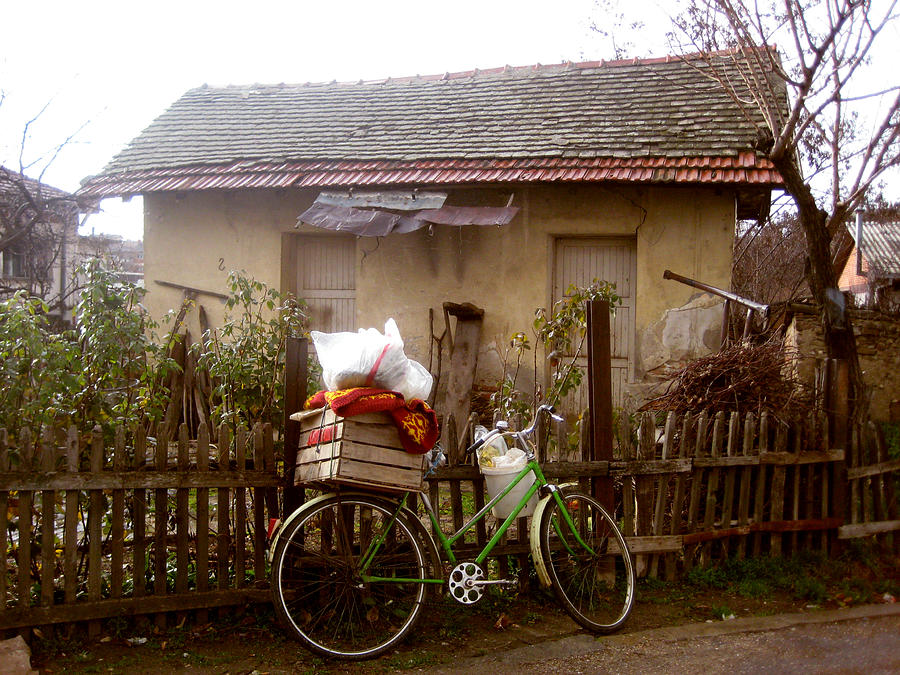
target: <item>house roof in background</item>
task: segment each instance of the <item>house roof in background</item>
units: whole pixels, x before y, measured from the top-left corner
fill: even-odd
[[[15,170],[0,165],[0,208],[17,208],[29,201],[30,208],[35,208],[46,213],[52,213],[57,218],[64,220],[70,220],[76,218],[80,207],[87,208],[87,203],[80,203],[80,198],[76,202],[76,196],[61,189],[49,185]]]
[[[883,223],[869,222],[864,222],[862,227],[863,231],[861,249],[864,258],[868,263],[870,277],[879,278],[900,278],[900,222],[887,222]],[[857,235],[855,225],[849,225],[849,229],[855,241]]]
[[[93,196],[217,188],[544,181],[617,181],[780,185],[780,178],[771,163],[752,149],[757,141],[757,126],[710,75],[703,60],[672,58],[517,67],[367,82],[213,88],[204,86],[187,92],[109,163],[100,175],[87,180],[80,193]],[[731,59],[723,55],[721,64],[727,67]]]

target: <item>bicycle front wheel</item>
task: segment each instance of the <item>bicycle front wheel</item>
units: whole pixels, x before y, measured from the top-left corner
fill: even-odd
[[[565,513],[552,497],[543,514],[539,529],[541,552],[556,596],[573,619],[583,627],[595,633],[608,633],[616,630],[624,624],[632,608],[634,600],[635,576],[633,564],[624,539],[616,524],[596,499],[582,493],[560,494],[565,509]]]
[[[425,595],[426,559],[421,544],[412,530],[387,502],[365,496],[356,495],[346,497],[334,496],[316,504],[290,525],[280,538],[273,558],[272,585],[276,610],[282,620],[300,641],[313,651],[325,656],[347,659],[365,659],[378,655],[400,642],[413,626],[422,608]]]

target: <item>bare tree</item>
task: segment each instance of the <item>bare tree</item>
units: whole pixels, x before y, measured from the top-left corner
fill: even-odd
[[[17,167],[0,166],[0,298],[20,289],[47,301],[54,308],[63,307],[68,293],[67,247],[77,236],[79,213],[85,210],[73,194],[47,185],[43,175],[84,126],[33,162],[25,162],[26,146],[31,127],[47,109],[49,102],[32,118],[24,123],[18,150]],[[0,91],[0,107],[6,97]]]
[[[66,248],[74,239],[77,233],[79,208],[74,195],[46,185],[17,171],[0,166],[0,257],[2,264],[0,271],[0,297],[21,289],[48,302],[51,306],[60,304],[66,291],[65,279],[58,276],[67,274]]]
[[[862,77],[886,28],[895,21],[896,0],[877,2],[870,0],[687,0],[687,9],[675,22],[681,47],[707,54],[704,71],[717,80],[750,120],[756,121],[759,134],[758,150],[765,153],[782,176],[786,192],[792,197],[806,244],[806,280],[821,313],[828,356],[848,361],[855,404],[860,404],[862,381],[853,333],[839,293],[833,255],[835,237],[848,236],[842,224],[889,169],[900,165],[900,89],[896,75],[887,67],[871,92],[863,89]]]

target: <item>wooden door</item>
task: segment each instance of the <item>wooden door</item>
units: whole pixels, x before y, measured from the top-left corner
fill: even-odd
[[[307,302],[311,313],[310,329],[326,332],[356,331],[355,298],[356,240],[354,236],[303,236],[296,236],[296,294]]]
[[[624,399],[624,386],[634,375],[634,305],[636,285],[636,247],[633,239],[593,238],[573,238],[556,240],[553,279],[553,303],[562,298],[571,285],[581,288],[588,286],[595,278],[615,284],[617,293],[622,299],[622,303],[611,318],[611,345],[613,406],[622,406]],[[588,392],[586,381],[579,390],[564,403],[569,412],[578,412],[587,408]],[[586,369],[586,352],[578,359],[578,365]]]

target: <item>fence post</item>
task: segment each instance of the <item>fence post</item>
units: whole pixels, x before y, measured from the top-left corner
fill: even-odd
[[[300,437],[300,423],[290,419],[290,415],[301,410],[305,399],[308,376],[307,362],[308,354],[308,341],[304,338],[292,338],[286,340],[285,367],[284,423],[284,449],[283,518],[298,508],[304,501],[304,491],[294,486],[294,472]]]
[[[591,427],[591,443],[589,461],[613,461],[613,447],[610,336],[610,308],[608,300],[587,302],[588,367],[589,418]],[[592,479],[592,493],[610,513],[615,513],[615,502],[612,478],[608,476]]]
[[[844,460],[832,464],[832,484],[830,514],[823,514],[823,519],[830,516],[841,518],[846,522],[850,514],[848,506],[847,495],[848,490],[847,465],[849,450],[848,436],[849,420],[849,368],[847,362],[842,360],[829,360],[829,388],[826,393],[828,400],[828,418],[830,449],[844,449]],[[830,555],[838,555],[844,545],[837,536],[833,536],[830,548]],[[829,535],[825,532],[824,537]]]

